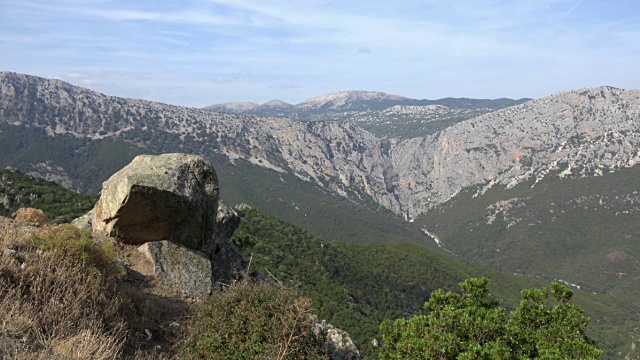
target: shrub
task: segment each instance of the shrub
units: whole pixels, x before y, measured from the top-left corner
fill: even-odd
[[[328,358],[321,345],[311,332],[311,301],[307,298],[298,296],[297,292],[271,283],[242,282],[215,293],[203,305],[191,324],[187,342],[182,342],[181,356],[188,359],[322,359]]]
[[[575,305],[567,303],[572,295],[572,291],[566,287],[552,282],[552,293],[556,302],[555,306],[548,308],[548,289],[522,290],[522,303],[510,316],[508,323],[505,318],[505,309],[498,306],[497,303],[488,301],[487,280],[473,278],[460,283],[462,294],[436,290],[424,307],[428,314],[392,321],[386,320],[380,327],[383,340],[381,359],[504,359],[541,358],[552,359],[571,358],[594,359],[602,356],[602,352],[595,343],[586,336],[586,332],[589,319],[583,315],[582,309]]]
[[[36,224],[34,225],[40,226],[44,225],[49,222],[49,219],[42,210],[38,209],[30,208],[19,208],[15,214],[15,220],[18,222]]]

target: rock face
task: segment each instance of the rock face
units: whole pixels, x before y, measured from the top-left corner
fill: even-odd
[[[181,146],[202,154],[224,154],[232,162],[238,159],[279,172],[287,172],[307,181],[312,181],[328,191],[356,200],[368,197],[384,207],[407,218],[416,217],[445,202],[467,187],[513,186],[525,181],[537,181],[551,173],[563,176],[595,176],[640,163],[640,90],[625,90],[608,87],[573,90],[538,99],[462,121],[425,136],[384,141],[352,123],[329,121],[303,122],[277,118],[258,118],[246,115],[221,114],[205,110],[172,106],[145,101],[106,96],[59,81],[9,73],[0,73],[0,122],[40,128],[52,136],[64,133],[86,138],[112,137],[151,147],[160,151],[176,151]],[[439,105],[451,107],[456,103],[465,108],[496,108],[485,102],[468,99],[452,99],[438,103],[413,100],[405,103],[386,103],[394,99],[378,94],[366,98],[352,92],[322,97],[311,102],[321,107],[334,103],[355,111],[354,104],[367,104],[366,109],[377,108],[386,120],[391,106],[404,105],[391,112],[405,115],[415,112],[418,119],[441,108],[419,109],[414,106]],[[177,146],[147,140],[153,136],[177,142]],[[503,99],[495,101],[506,106],[514,103]]]
[[[86,229],[92,229],[93,225],[93,221],[95,216],[94,212],[95,208],[94,208],[87,213],[73,220],[71,223],[76,227],[83,230]]]
[[[212,265],[210,260],[203,254],[173,243],[168,241],[161,241],[157,242],[148,242],[138,248],[152,262],[154,269],[154,274],[159,281],[164,285],[180,292],[182,295],[193,298],[201,298],[209,295],[212,287],[211,277],[212,271]]]
[[[354,342],[346,332],[337,328],[323,320],[320,321],[315,318],[312,330],[315,335],[321,339],[330,352],[330,358],[333,360],[359,360],[361,357],[358,349]]]
[[[109,236],[121,238],[124,242],[132,244],[141,244],[152,241],[169,240],[192,249],[200,249],[214,236],[218,197],[218,184],[214,169],[201,157],[183,154],[166,154],[158,156],[138,156],[128,165],[104,183],[100,199],[94,209],[93,231]]]
[[[464,121],[430,136],[406,140],[396,145],[390,155],[394,170],[399,174],[396,192],[405,212],[410,215],[418,215],[450,199],[465,187],[477,185],[512,187],[522,182],[532,180],[536,182],[551,173],[571,177],[596,176],[640,163],[640,91],[601,87],[570,91],[546,97]]]

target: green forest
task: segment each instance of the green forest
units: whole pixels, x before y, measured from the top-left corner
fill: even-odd
[[[438,254],[417,245],[407,244],[376,245],[372,244],[345,244],[337,242],[328,242],[303,229],[268,216],[254,209],[239,211],[242,218],[240,226],[233,237],[233,241],[242,248],[246,258],[252,260],[249,271],[256,275],[265,276],[298,289],[300,293],[312,299],[315,314],[347,332],[358,341],[362,353],[367,356],[377,356],[377,350],[371,342],[375,339],[380,342],[379,326],[382,322],[423,314],[425,304],[436,290],[452,291],[457,289],[457,283],[472,277],[485,277],[491,280],[487,288],[491,295],[490,300],[508,310],[515,310],[521,300],[522,289],[538,289],[549,287],[548,283],[526,277],[510,275],[491,268],[471,264]],[[618,348],[627,344],[629,338],[621,335],[629,332],[639,320],[629,314],[624,303],[610,296],[576,292],[573,297],[576,304],[584,308],[586,316],[594,318],[589,333],[602,347],[608,357],[612,357]]]

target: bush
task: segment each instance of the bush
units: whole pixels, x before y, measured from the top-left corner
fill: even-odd
[[[17,222],[30,223],[40,226],[44,225],[50,221],[43,211],[39,209],[29,208],[19,208],[15,214],[15,219]]]
[[[322,348],[322,344],[315,338],[311,330],[311,301],[307,298],[298,296],[296,291],[269,283],[242,282],[215,293],[203,305],[191,324],[188,340],[181,345],[181,357],[188,359],[324,359],[329,358]]]
[[[496,302],[488,301],[487,280],[473,278],[460,283],[462,294],[436,290],[425,305],[426,315],[419,315],[407,320],[385,321],[381,326],[381,334],[384,341],[380,359],[504,359],[541,358],[552,359],[571,358],[594,359],[602,356],[602,352],[595,343],[586,336],[587,327],[589,320],[577,305],[567,304],[572,295],[572,291],[566,287],[552,282],[552,292],[557,305],[548,308],[548,289],[522,290],[522,303],[510,316],[509,322],[505,322],[505,309],[498,306]]]

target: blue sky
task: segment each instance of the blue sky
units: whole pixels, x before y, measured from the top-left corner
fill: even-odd
[[[140,98],[180,105],[201,107],[214,103],[237,100],[263,102],[276,98],[295,103],[310,97],[347,89],[375,90],[416,98],[468,97],[481,98],[512,97],[539,97],[574,88],[608,85],[625,88],[640,88],[640,1],[592,0],[479,0],[419,1],[211,0],[185,1],[143,0],[112,1],[104,0],[0,0],[0,71],[10,71],[57,78],[111,95]]]

